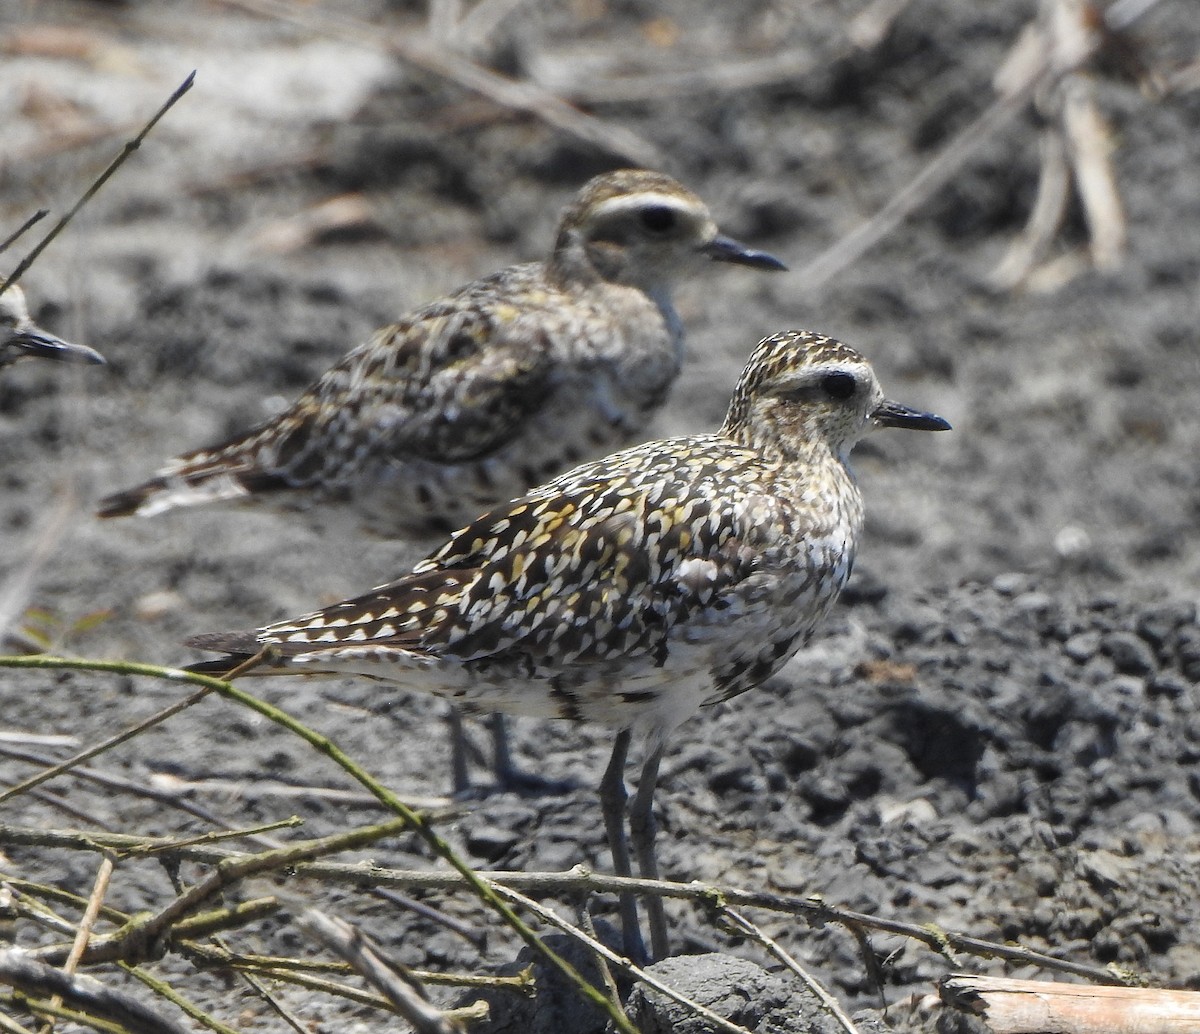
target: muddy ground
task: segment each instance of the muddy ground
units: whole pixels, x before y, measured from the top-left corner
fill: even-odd
[[[427,25],[423,4],[288,6],[299,20],[246,13],[239,5],[28,2],[0,9],[0,225],[6,233],[41,205],[61,214],[191,68],[197,85],[23,280],[42,322],[107,354],[109,369],[11,368],[0,379],[0,515],[4,608],[18,642],[44,635],[55,652],[177,665],[193,658],[178,642],[195,632],[252,625],[338,599],[400,573],[419,546],[368,538],[338,516],[227,510],[101,523],[89,516],[97,497],[141,479],[166,457],[245,427],[276,409],[373,328],[473,277],[547,251],[558,208],[590,174],[643,158],[678,176],[708,200],[726,231],[781,256],[794,271],[774,278],[717,268],[678,292],[691,355],[656,433],[715,427],[747,353],[761,334],[800,326],[832,333],[870,355],[890,396],[944,414],[953,434],[878,436],[855,453],[869,518],[851,590],[821,637],[775,681],[682,727],[665,761],[658,798],[665,875],[809,895],[865,912],[1022,943],[1078,962],[1126,967],[1164,984],[1200,988],[1196,862],[1200,851],[1200,627],[1197,623],[1200,495],[1200,91],[1155,98],[1110,75],[1095,80],[1129,222],[1129,253],[1116,271],[1085,271],[1050,290],[992,291],[987,277],[1025,221],[1036,193],[1041,116],[1025,109],[880,245],[822,285],[805,266],[895,195],[992,100],[991,76],[1036,5],[913,0],[875,44],[850,40],[867,2],[711,4],[648,1],[479,4],[447,38],[475,62],[540,83],[603,121],[607,144],[499,104],[386,51],[387,32],[410,40]],[[234,827],[302,814],[305,837],[381,817],[377,809],[278,786],[346,787],[345,779],[290,735],[211,699],[95,762],[99,771],[144,785],[203,784],[188,794]],[[519,762],[577,788],[547,795],[491,794],[450,812],[438,827],[480,867],[554,869],[609,865],[593,794],[612,734],[603,729],[523,720],[514,728]],[[443,796],[450,779],[439,704],[361,683],[285,683],[260,689],[333,737],[406,798]],[[95,742],[179,698],[178,685],[100,675],[8,672],[0,680],[3,730]],[[844,1001],[900,1028],[932,1022],[906,1008],[953,965],[914,943],[876,935],[884,986],[876,988],[851,937],[766,913],[755,917]],[[476,971],[514,958],[514,942],[465,901],[431,899],[489,929],[486,951],[410,915],[345,893],[292,885],[289,891],[344,911],[410,965]],[[211,825],[133,793],[65,777],[0,807],[0,821],[28,826],[197,834]],[[1142,56],[1167,70],[1197,56],[1200,32],[1185,0],[1163,0],[1138,24]],[[11,848],[5,870],[87,893],[95,860],[49,849]],[[188,977],[197,997],[238,1030],[281,1026],[241,984]],[[679,951],[730,950],[765,963],[762,952],[716,931],[691,906],[671,906]],[[170,891],[157,868],[120,867],[109,899],[124,910],[161,907]],[[678,81],[785,53],[789,60],[751,81],[710,87]],[[281,995],[314,1030],[346,1029],[326,997],[285,990]],[[278,918],[241,946],[278,953],[307,950],[294,925]],[[368,852],[388,866],[427,867],[429,853],[408,837]],[[1061,270],[1087,237],[1077,204],[1056,244]],[[11,784],[38,766],[4,756],[0,779]],[[1002,973],[1001,963],[962,957],[962,968]],[[9,272],[34,234],[2,257]],[[16,928],[23,944],[42,937],[27,921]]]

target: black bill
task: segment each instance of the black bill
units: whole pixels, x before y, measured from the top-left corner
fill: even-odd
[[[701,251],[713,260],[734,263],[765,270],[786,271],[788,267],[778,259],[768,253],[752,249],[729,237],[718,235],[702,247]]]
[[[951,429],[951,425],[944,419],[934,414],[917,410],[893,401],[884,399],[872,413],[872,420],[879,426],[928,431],[942,431]]]
[[[75,363],[92,364],[103,364],[107,362],[101,354],[87,346],[70,343],[39,329],[18,332],[10,336],[6,344],[8,349],[20,355]]]

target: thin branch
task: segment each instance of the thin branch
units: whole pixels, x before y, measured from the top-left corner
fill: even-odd
[[[819,1000],[824,1008],[847,1034],[859,1034],[858,1029],[836,1000],[813,975],[806,970],[775,941],[749,920],[731,908],[725,907],[720,910],[720,914],[732,929],[742,936],[754,940],[790,971],[799,978],[809,992]]]
[[[561,89],[577,103],[601,103],[640,102],[674,96],[693,96],[706,93],[726,94],[792,82],[811,72],[818,62],[811,47],[796,47],[763,57],[745,58],[703,65],[699,67],[643,74],[634,74],[584,81],[564,71]],[[551,89],[560,84],[550,83]]]
[[[347,17],[335,16],[328,7],[319,12],[274,0],[222,0],[226,5],[295,24],[375,49],[383,48],[405,62],[485,97],[500,106],[532,115],[553,128],[638,165],[661,168],[666,158],[658,147],[629,130],[589,115],[533,83],[511,79],[489,70],[426,37],[404,32],[381,32],[378,25]]]
[[[349,964],[371,985],[389,1000],[398,1014],[414,1027],[418,1034],[461,1034],[462,1025],[445,1017],[443,1012],[431,1003],[421,983],[395,961],[388,959],[360,930],[343,920],[327,915],[316,908],[308,908],[298,919],[299,925]]]
[[[816,926],[832,923],[872,930],[912,939],[943,955],[948,950],[1071,974],[1103,985],[1139,983],[1108,968],[1068,961],[1023,946],[989,941],[927,924],[915,924],[841,908],[814,897],[800,897],[709,885],[696,881],[685,883],[612,876],[577,866],[564,872],[484,872],[487,881],[502,888],[549,895],[635,892],[720,906],[729,905],[758,908],[799,916]],[[346,885],[394,886],[408,889],[451,890],[465,883],[457,873],[399,869],[315,861],[296,866],[296,876]],[[0,824],[0,845],[45,846],[94,851],[107,848],[120,851],[161,839],[118,834],[30,829]],[[179,851],[179,857],[198,862],[216,863],[239,854],[215,848],[192,848]]]
[[[1039,79],[1030,79],[1019,92],[997,98],[978,116],[952,139],[873,216],[818,255],[795,275],[795,280],[811,292],[822,286],[853,263],[892,232],[922,203],[953,176],[983,143],[1017,116],[1031,97]]]
[[[544,957],[569,980],[586,999],[598,1005],[624,1034],[638,1034],[624,1012],[588,981],[568,962],[547,946],[498,893],[458,856],[448,843],[434,831],[424,814],[412,809],[359,765],[331,740],[308,727],[286,712],[224,681],[197,673],[147,664],[50,657],[18,657],[0,656],[0,668],[91,671],[143,676],[202,686],[263,716],[297,736],[338,765],[388,807],[440,857],[454,868],[480,900],[499,914],[506,924],[533,950]]]
[[[6,250],[18,239],[34,225],[49,214],[49,209],[39,209],[32,215],[16,230],[0,243],[0,254]]]
[[[280,842],[264,835],[262,830],[238,829],[208,809],[187,799],[184,794],[191,788],[235,790],[244,795],[247,788],[245,784],[217,780],[193,783],[171,778],[172,790],[137,782],[87,767],[78,766],[70,769],[72,776],[175,807],[226,831],[225,835],[237,836],[267,848],[280,847]],[[395,891],[382,888],[368,888],[372,895],[437,923],[464,939],[481,951],[487,936],[484,932],[453,916]],[[372,795],[321,787],[297,787],[275,784],[265,787],[260,784],[254,788],[269,793],[275,788],[284,795],[304,795],[308,793],[331,801],[352,803],[362,806],[380,806],[378,799]],[[0,742],[0,754],[54,767],[51,771],[28,781],[22,787],[65,770],[63,765],[74,765],[94,751],[105,749],[118,741],[110,740],[60,765],[54,765],[53,759],[35,752],[7,749]],[[439,816],[451,813],[451,809],[442,808],[447,798],[419,798],[415,805],[426,809],[439,807]],[[187,705],[186,701],[152,717],[148,722],[157,723]],[[148,725],[143,723],[131,732],[121,733],[121,739],[127,738]],[[55,798],[49,803],[66,810],[66,803]],[[164,850],[177,851],[180,845],[175,843],[164,846]],[[284,824],[293,824],[300,820],[288,820]],[[6,795],[0,795],[1,803]]]
[[[408,825],[406,819],[394,819],[387,822],[238,858],[229,858],[222,862],[209,874],[182,892],[155,914],[135,920],[104,945],[97,945],[98,951],[89,961],[95,961],[106,954],[111,958],[122,958],[128,961],[127,943],[132,942],[135,951],[145,950],[171,927],[201,904],[224,889],[247,877],[281,869],[293,868],[301,862],[323,855],[362,847],[405,831]]]
[[[209,945],[189,944],[184,948],[200,966],[256,970],[280,979],[288,979],[287,973],[330,973],[344,975],[354,972],[348,962],[260,955],[234,952]],[[506,990],[532,998],[534,994],[531,970],[527,969],[511,976],[446,973],[414,969],[410,971],[422,983],[429,984]]]
[[[201,689],[185,699],[170,706],[129,728],[15,785],[0,793],[0,804],[22,794],[104,752],[130,739],[195,704],[212,692],[212,687],[202,685]],[[39,667],[42,665],[28,665],[32,667]]]
[[[119,154],[88,188],[76,203],[18,265],[12,274],[0,284],[0,293],[19,280],[40,254],[119,168],[132,153],[139,148],[142,142],[157,123],[178,100],[192,88],[196,72],[192,71],[135,137],[127,142]]]
[[[269,989],[257,975],[247,972],[241,972],[239,976],[268,1006],[274,1012],[297,1034],[309,1034],[308,1029],[298,1017]]]
[[[564,920],[550,909],[508,887],[504,887],[497,883],[501,893],[585,946],[611,964],[673,1001],[702,1017],[715,1027],[731,1034],[751,1034],[745,1028],[721,1016],[707,1007],[672,988],[574,925]]]
[[[170,1002],[190,1017],[216,1034],[240,1034],[203,1010],[181,995],[170,985],[142,968],[119,962],[119,967],[131,976],[138,980],[159,996]]]
[[[16,950],[0,950],[0,980],[29,995],[42,996],[57,995],[80,1011],[106,1019],[136,1034],[187,1034],[184,1028],[160,1016],[132,997],[107,987],[89,976],[68,974],[31,958]],[[35,1005],[40,1010],[57,1015],[54,1007]]]

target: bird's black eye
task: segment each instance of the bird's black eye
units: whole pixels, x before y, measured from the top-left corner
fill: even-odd
[[[854,377],[847,373],[832,373],[823,377],[821,383],[822,390],[831,398],[839,400],[847,399],[853,395],[857,385]]]
[[[668,207],[659,205],[648,207],[642,210],[640,214],[641,223],[647,229],[656,233],[663,233],[672,229],[676,223],[676,212]]]

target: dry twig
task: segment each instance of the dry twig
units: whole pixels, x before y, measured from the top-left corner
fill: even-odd
[[[1060,1034],[1193,1034],[1200,1026],[1200,992],[1139,988],[1117,988],[958,974],[940,980],[939,993],[944,1003],[973,1015],[982,1016],[994,1034],[1039,1034],[1048,1030]]]
[[[330,10],[301,9],[280,0],[222,0],[226,5],[295,24],[371,48],[383,47],[405,63],[452,82],[505,108],[530,114],[555,129],[632,163],[648,167],[664,167],[665,157],[659,148],[631,131],[582,112],[534,83],[507,78],[485,68],[429,37],[396,31],[380,31],[379,26],[346,16],[336,15]]]
[[[420,982],[411,971],[385,956],[362,932],[345,921],[311,908],[301,915],[300,924],[331,950],[346,961],[370,984],[383,994],[393,1005],[398,1013],[420,1034],[459,1034],[463,1029],[461,1022],[432,1005]]]
[[[0,980],[16,988],[26,995],[40,996],[55,995],[85,1014],[110,1020],[133,1034],[187,1034],[184,1028],[152,1011],[136,999],[107,987],[89,976],[68,974],[29,957],[15,950],[0,950]],[[30,1008],[48,1015],[61,1015],[61,1011],[48,1004],[29,1002]]]
[[[638,1034],[622,1010],[585,979],[568,961],[549,948],[485,879],[480,878],[433,829],[425,815],[410,808],[331,741],[277,707],[222,680],[191,672],[145,664],[38,656],[34,657],[0,657],[0,668],[97,671],[185,682],[210,689],[228,700],[257,713],[295,735],[339,766],[399,817],[399,823],[416,834],[458,873],[475,895],[498,915],[530,948],[545,958],[582,996],[600,1007],[609,1017],[616,1029],[628,1034]],[[153,940],[165,932],[171,922],[218,890],[235,871],[240,876],[269,867],[293,848],[278,852],[268,852],[249,862],[251,870],[219,870],[191,888],[156,915],[138,923],[126,935],[142,950],[154,947]]]
[[[18,281],[40,254],[115,173],[130,155],[139,148],[143,140],[170,108],[192,87],[196,75],[193,70],[151,118],[137,135],[126,143],[119,154],[92,183],[72,208],[67,212],[18,265],[11,275],[0,283],[0,292]]]
[[[6,250],[27,231],[38,222],[49,214],[49,209],[39,209],[32,215],[16,230],[0,243],[0,254]]]
[[[1111,268],[1123,252],[1125,237],[1124,219],[1110,159],[1107,127],[1091,96],[1091,86],[1085,74],[1094,57],[1113,37],[1147,12],[1158,0],[1122,0],[1104,11],[1098,28],[1088,0],[1044,0],[1043,13],[1019,37],[996,75],[997,98],[956,136],[871,218],[813,259],[795,278],[810,291],[822,286],[898,227],[922,203],[949,180],[974,153],[1037,98],[1050,107],[1052,123],[1045,132],[1059,134],[1061,143],[1044,148],[1038,197],[1028,226],[993,275],[993,282],[1007,289],[1025,281],[1035,272],[1034,265],[1060,227],[1065,209],[1063,161],[1069,166],[1087,214],[1091,239],[1091,257],[1097,268]]]

